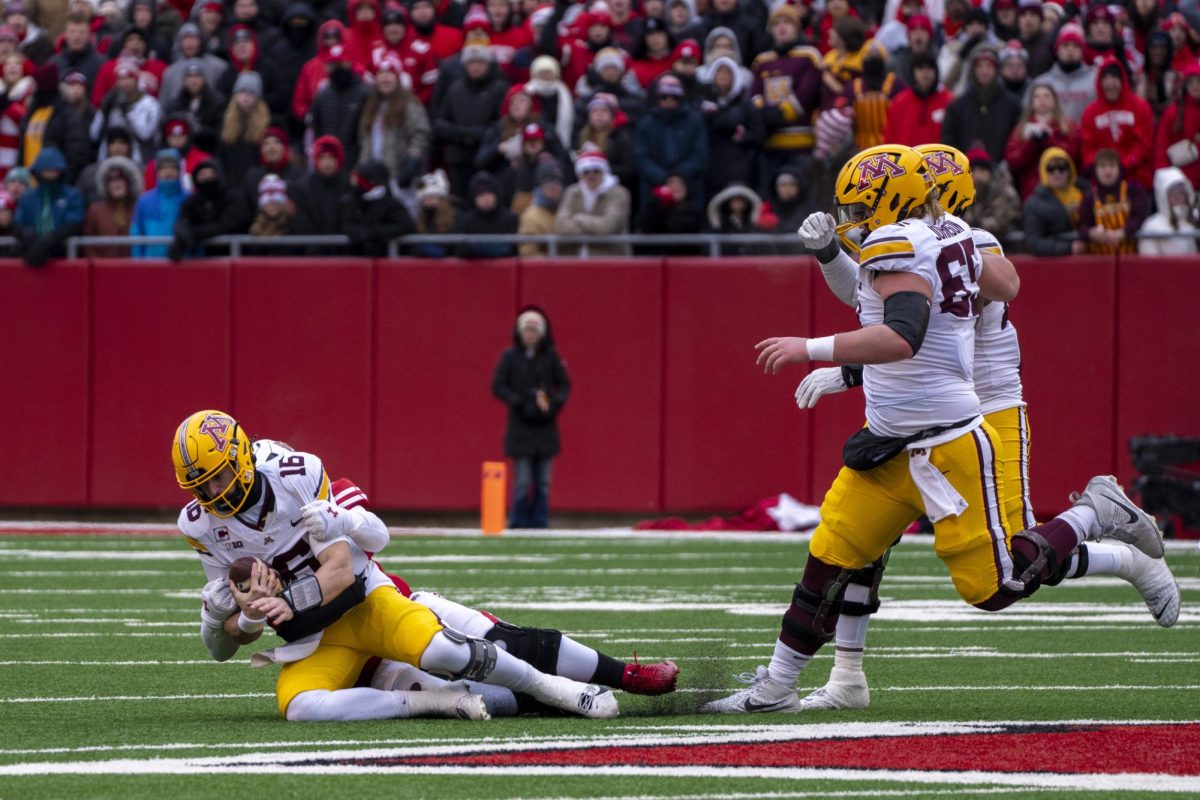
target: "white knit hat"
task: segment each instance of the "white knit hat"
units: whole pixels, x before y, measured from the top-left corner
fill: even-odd
[[[517,329],[520,330],[527,327],[535,328],[540,335],[545,335],[547,323],[545,317],[537,311],[531,310],[527,310],[519,315],[517,319]]]

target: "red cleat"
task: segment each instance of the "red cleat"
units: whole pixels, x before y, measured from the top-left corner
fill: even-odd
[[[672,692],[676,689],[676,684],[679,668],[675,663],[669,660],[652,664],[638,664],[635,653],[634,662],[625,667],[622,677],[622,690],[633,694],[650,695],[660,695]]]

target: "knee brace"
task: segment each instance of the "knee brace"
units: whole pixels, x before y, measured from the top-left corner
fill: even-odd
[[[881,605],[878,590],[886,564],[888,552],[877,562],[861,569],[851,571],[847,586],[860,586],[866,590],[866,600],[858,601],[842,598],[841,613],[851,616],[865,616],[870,615],[878,611]]]
[[[495,669],[497,658],[497,648],[491,641],[470,637],[452,628],[444,627],[442,633],[447,639],[456,644],[465,644],[469,649],[467,664],[460,670],[454,673],[452,677],[457,680],[463,680],[484,681]]]
[[[841,611],[843,593],[852,571],[825,564],[811,557],[801,582],[796,585],[790,606],[783,617],[780,638],[783,643],[802,653],[813,654],[822,646],[834,638],[837,621]]]
[[[1025,597],[1031,596],[1042,584],[1055,585],[1064,578],[1069,561],[1065,561],[1060,565],[1058,557],[1050,543],[1038,531],[1030,529],[1013,535],[1010,551],[1013,563],[1013,576],[1005,581],[1003,591]]]
[[[530,664],[542,673],[555,674],[558,662],[558,656],[563,635],[559,630],[517,626],[506,622],[500,621],[483,637],[490,642],[498,642],[503,643],[507,652],[520,660]]]

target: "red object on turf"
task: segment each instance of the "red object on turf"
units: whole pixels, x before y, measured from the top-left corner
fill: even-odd
[[[660,695],[672,692],[676,689],[676,684],[679,668],[675,663],[669,660],[652,664],[639,664],[635,655],[634,662],[626,666],[622,676],[621,688],[628,693],[646,695]]]

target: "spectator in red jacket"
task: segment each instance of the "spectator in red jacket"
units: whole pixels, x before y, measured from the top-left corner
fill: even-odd
[[[642,34],[633,51],[633,70],[641,87],[646,90],[659,75],[670,69],[673,54],[671,38],[664,21],[657,18],[648,18],[643,23]]]
[[[612,45],[612,19],[608,11],[602,8],[580,14],[570,28],[566,36],[558,36],[558,26],[564,15],[565,7],[560,3],[543,28],[537,46],[541,51],[555,57],[562,66],[562,82],[573,89],[581,78],[585,76],[596,54],[601,50]]]
[[[399,61],[411,83],[411,90],[423,104],[428,105],[438,76],[437,61],[429,44],[416,38],[409,19],[408,10],[397,4],[389,3],[382,15],[382,39],[373,50],[371,72],[377,71],[379,65],[389,56]]]
[[[103,64],[99,70],[92,88],[91,98],[93,106],[99,107],[105,96],[115,86],[117,64],[121,56],[133,57],[138,63],[141,73],[139,80],[140,88],[149,95],[156,96],[167,64],[148,53],[148,37],[145,31],[137,28],[129,28],[121,36],[115,37],[109,49],[110,60]]]
[[[939,141],[945,109],[954,97],[950,91],[940,86],[936,60],[930,53],[918,53],[912,60],[913,85],[899,92],[891,102],[884,134],[885,141],[914,147],[920,145]]]
[[[460,29],[438,22],[437,7],[433,0],[413,0],[408,8],[416,40],[428,44],[436,59],[440,61],[456,54],[464,47],[464,32]]]
[[[1066,116],[1053,87],[1047,84],[1038,84],[1033,87],[1027,104],[1006,145],[1005,157],[1023,200],[1029,197],[1041,182],[1039,168],[1042,153],[1050,147],[1060,148],[1070,156],[1073,163],[1080,159],[1081,147],[1081,136],[1078,124]]]
[[[1182,74],[1183,90],[1178,100],[1167,108],[1159,121],[1154,150],[1154,165],[1157,170],[1171,165],[1179,167],[1194,187],[1200,187],[1200,158],[1197,153],[1200,148],[1200,63],[1191,63]]]
[[[1171,37],[1173,49],[1173,66],[1175,70],[1180,72],[1196,60],[1197,54],[1192,30],[1185,17],[1180,12],[1173,12],[1163,24],[1163,28]]]
[[[346,31],[342,23],[336,20],[323,22],[318,31],[318,48],[317,55],[305,64],[301,71],[294,90],[291,110],[296,122],[301,125],[307,116],[318,90],[327,79],[328,71],[327,66],[335,49],[334,58],[345,58]]]
[[[347,8],[347,15],[349,23],[345,38],[345,44],[351,62],[360,73],[371,71],[372,65],[372,53],[382,40],[379,0],[351,0]]]
[[[1081,119],[1082,139],[1082,166],[1085,171],[1091,171],[1099,149],[1112,149],[1118,153],[1127,176],[1144,186],[1149,185],[1152,178],[1152,151],[1154,120],[1148,103],[1136,95],[1129,84],[1125,69],[1116,59],[1111,57],[1102,64],[1097,76],[1097,99],[1087,106]]]
[[[516,52],[532,43],[532,36],[529,28],[520,22],[508,0],[486,0],[484,11],[484,28],[488,35],[497,64],[505,70],[513,61]],[[468,12],[468,21],[471,17],[473,12]],[[464,28],[468,30],[469,26],[465,21]]]

